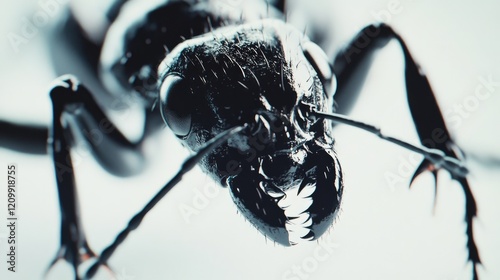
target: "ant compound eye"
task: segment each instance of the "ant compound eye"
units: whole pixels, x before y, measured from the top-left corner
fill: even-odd
[[[188,135],[191,129],[192,119],[190,89],[188,83],[180,76],[173,74],[166,77],[162,83],[160,90],[160,109],[163,120],[172,130],[176,135],[181,137]]]

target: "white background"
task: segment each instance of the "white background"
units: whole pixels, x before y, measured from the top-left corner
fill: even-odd
[[[227,191],[223,189],[186,222],[179,209],[185,206],[196,207],[194,200],[200,193],[218,187],[199,170],[195,170],[158,205],[111,259],[110,264],[120,279],[401,279],[430,279],[443,280],[470,279],[471,267],[466,261],[463,191],[444,171],[440,173],[437,206],[433,214],[433,179],[423,174],[409,191],[408,185],[410,174],[402,166],[411,159],[410,153],[355,129],[339,127],[336,131],[337,149],[345,174],[345,191],[342,213],[330,232],[317,242],[285,249],[268,241],[237,213]],[[452,109],[473,99],[480,76],[500,82],[500,69],[498,28],[500,24],[497,1],[458,1],[400,0],[398,7],[386,21],[400,33],[428,76],[447,119],[456,115]],[[149,164],[143,174],[127,178],[117,178],[107,174],[85,151],[78,151],[77,178],[84,224],[91,247],[99,252],[114,239],[115,235],[178,168],[187,154],[166,129],[149,142]],[[0,225],[0,279],[40,279],[58,249],[59,213],[53,167],[48,156],[36,156],[0,149],[0,172],[6,172],[7,163],[17,163],[19,175],[18,273],[7,272],[5,260],[7,230],[3,221]],[[480,268],[481,279],[500,279],[500,207],[499,168],[485,159],[500,160],[500,142],[499,121],[500,88],[496,87],[489,97],[468,110],[460,125],[450,127],[451,135],[469,156],[470,180],[479,208],[474,230],[484,266]],[[41,10],[36,1],[1,1],[0,21],[0,118],[48,124],[51,120],[51,107],[47,93],[48,85],[57,75],[52,68],[45,33],[52,27],[46,26],[16,53],[6,37],[11,32],[20,33],[23,17],[29,17]],[[377,57],[371,70],[362,95],[352,115],[382,127],[388,133],[417,143],[405,100],[401,51],[391,42]],[[325,48],[330,56],[365,25],[377,20],[375,15],[388,8],[390,1],[318,1],[291,4],[290,20],[326,27],[330,41]],[[68,265],[60,262],[49,274],[49,279],[72,279],[72,273]],[[2,174],[0,185],[0,213],[6,213],[6,179]],[[403,181],[392,186],[385,178],[389,174],[400,176]],[[299,267],[304,275],[293,274],[293,266]],[[104,272],[98,275],[107,280],[110,275]],[[305,19],[299,21],[297,14],[306,15]],[[325,249],[332,242],[334,249]],[[50,25],[58,23],[55,16]]]

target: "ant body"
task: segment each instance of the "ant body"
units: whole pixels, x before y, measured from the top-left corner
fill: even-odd
[[[344,187],[340,162],[334,149],[333,122],[348,124],[367,130],[381,137],[425,156],[412,179],[427,170],[437,176],[437,169],[445,169],[460,183],[466,195],[467,246],[473,267],[473,278],[478,280],[477,269],[480,261],[472,230],[473,219],[476,215],[476,205],[466,178],[468,171],[459,159],[430,86],[403,40],[392,28],[384,24],[371,25],[363,29],[342,52],[331,62],[320,48],[298,30],[283,21],[284,2],[279,2],[273,6],[261,0],[235,10],[218,10],[216,1],[154,1],[143,6],[133,2],[117,1],[108,14],[111,24],[102,43],[83,42],[89,48],[90,63],[99,68],[101,80],[110,93],[135,95],[146,110],[157,108],[147,115],[148,124],[143,137],[138,142],[131,142],[108,119],[95,101],[91,93],[72,76],[62,76],[51,90],[54,117],[49,138],[49,149],[54,161],[62,216],[61,247],[55,260],[63,259],[71,263],[78,279],[78,267],[84,259],[96,256],[89,247],[80,220],[70,148],[77,137],[87,142],[98,160],[105,168],[117,174],[130,174],[141,159],[141,142],[150,132],[159,128],[159,115],[185,146],[195,153],[188,159],[179,172],[128,225],[99,257],[85,277],[90,279],[101,265],[105,265],[115,250],[133,229],[137,228],[148,211],[196,164],[214,179],[227,187],[240,212],[264,235],[277,243],[288,246],[304,241],[316,240],[330,227],[339,210]],[[432,147],[418,147],[383,134],[376,127],[339,115],[356,97],[356,93],[348,92],[349,84],[358,82],[351,76],[368,56],[390,40],[396,40],[402,47],[405,59],[408,101],[417,132],[423,143],[439,130],[447,140]],[[0,128],[18,137],[46,138],[46,129],[24,127],[2,122]],[[86,132],[99,129],[103,136],[98,143]],[[295,199],[296,208],[286,204],[293,195]],[[35,147],[17,141],[17,148]],[[71,22],[81,29],[77,20]]]

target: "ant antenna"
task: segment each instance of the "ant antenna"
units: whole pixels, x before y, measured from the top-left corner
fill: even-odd
[[[209,141],[193,155],[187,158],[178,172],[146,205],[146,206],[131,219],[128,224],[117,236],[111,245],[104,249],[102,253],[94,264],[90,267],[85,276],[85,279],[91,279],[96,273],[100,265],[105,265],[118,246],[125,240],[129,233],[138,228],[146,214],[178,183],[180,182],[184,174],[191,170],[206,154],[214,150],[214,149],[222,144],[234,135],[240,132],[248,126],[247,125],[234,127],[225,131],[213,138]]]
[[[405,141],[389,136],[387,136],[382,133],[380,128],[355,120],[340,114],[319,112],[313,109],[309,114],[314,117],[331,120],[335,122],[344,124],[362,129],[376,135],[380,138],[422,155],[434,164],[437,168],[442,167],[447,170],[455,176],[460,177],[466,177],[469,171],[462,162],[455,158],[447,156],[441,151],[437,149],[433,149],[422,146],[416,146]]]

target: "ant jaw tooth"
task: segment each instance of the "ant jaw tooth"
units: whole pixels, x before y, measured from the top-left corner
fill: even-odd
[[[289,236],[289,242],[292,243],[297,244],[304,241],[308,241],[308,240],[311,235],[311,233],[313,237],[314,235],[308,227],[303,227],[300,225],[294,224],[288,221],[285,223],[285,227],[288,232]]]
[[[313,232],[311,230],[308,234],[300,238],[307,241],[310,241],[314,240],[315,236]]]
[[[312,195],[316,189],[316,184],[305,184],[298,187],[292,188],[286,191],[285,190],[286,196],[278,202],[278,206],[283,210],[288,219],[285,223],[285,229],[287,230],[289,237],[289,242],[291,245],[295,245],[301,242],[314,240],[315,235],[311,228],[313,224],[313,220],[311,214],[307,211],[313,203]]]
[[[266,193],[271,197],[280,199],[286,196],[284,193],[272,192],[273,191]]]
[[[280,199],[287,196],[286,195],[285,192],[284,192],[280,189],[266,181],[263,181],[259,183],[259,186],[263,192],[264,191],[267,194],[273,198]]]
[[[312,225],[312,221],[311,216],[307,213],[305,212],[296,217],[290,218],[289,221],[295,224],[301,225],[305,227]]]
[[[316,185],[314,184],[307,184],[299,190],[298,197],[306,198],[311,196],[313,194],[316,189]]]
[[[309,228],[305,228],[298,225],[297,225],[290,223],[287,221],[285,224],[285,226],[289,232],[290,233],[292,233],[298,237],[302,237],[308,234],[309,234],[310,230]]]
[[[253,122],[250,123],[248,128],[249,128],[250,135],[257,135],[260,130],[262,125],[260,119],[260,115],[256,114]]]
[[[313,200],[310,198],[298,198],[290,204],[290,206],[286,208],[285,213],[288,217],[293,217],[298,215],[296,214],[300,215],[305,212],[306,212],[313,203]]]
[[[281,200],[277,203],[279,207],[283,210],[285,210],[285,215],[287,214],[286,211],[292,205],[293,201],[289,201],[291,200],[287,198],[289,197],[285,195]]]

